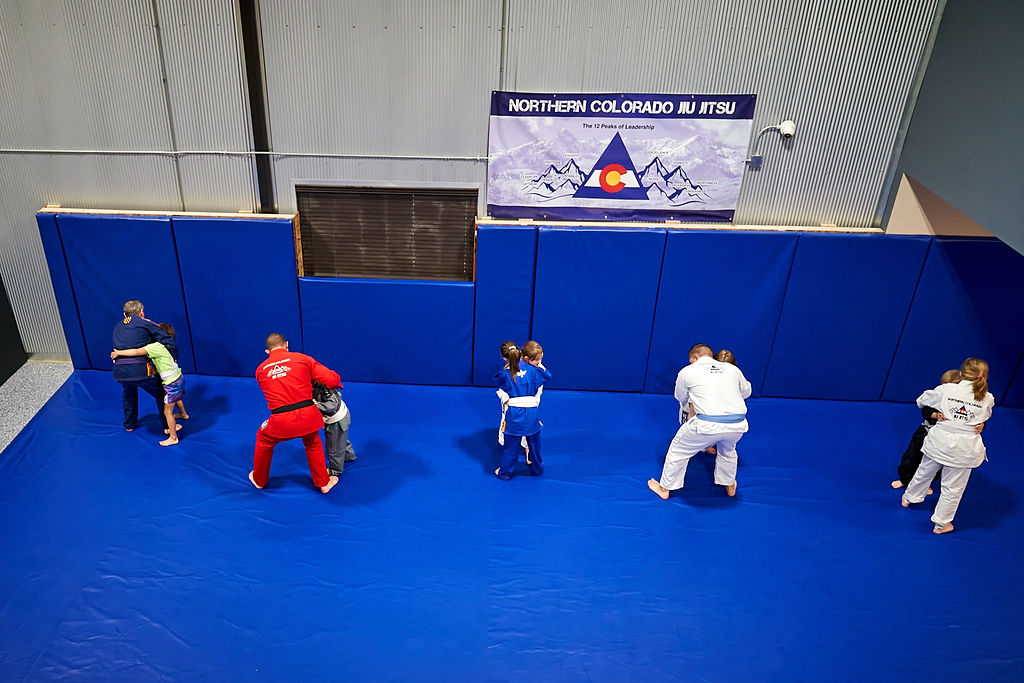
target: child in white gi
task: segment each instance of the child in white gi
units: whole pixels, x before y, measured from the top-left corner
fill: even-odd
[[[744,399],[750,396],[752,387],[737,366],[713,360],[711,348],[705,344],[696,344],[690,349],[688,356],[690,364],[678,372],[674,394],[680,404],[680,413],[691,400],[695,411],[678,430],[669,447],[660,481],[652,478],[648,482],[649,488],[665,501],[669,498],[670,492],[683,487],[688,461],[694,455],[709,446],[715,445],[717,450],[714,479],[716,484],[724,486],[728,496],[735,496],[737,488],[736,475],[738,460],[736,445],[748,428]]]
[[[990,418],[994,404],[994,397],[988,391],[987,381],[989,370],[988,364],[981,359],[969,358],[960,366],[961,381],[956,384],[942,384],[921,394],[917,400],[918,407],[937,406],[942,417],[928,432],[922,446],[923,457],[921,463],[906,489],[901,501],[904,508],[923,501],[929,484],[936,473],[942,470],[942,481],[940,495],[931,519],[934,533],[941,534],[953,531],[953,520],[972,470],[986,460],[986,448],[976,428]]]

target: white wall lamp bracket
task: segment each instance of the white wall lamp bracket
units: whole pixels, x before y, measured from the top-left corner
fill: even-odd
[[[766,131],[774,130],[778,132],[784,140],[789,140],[793,138],[795,134],[796,126],[793,120],[787,119],[776,125],[764,127],[755,138],[751,155],[746,160],[751,169],[757,169],[761,167],[763,160],[763,155],[757,153],[757,148],[761,137]]]

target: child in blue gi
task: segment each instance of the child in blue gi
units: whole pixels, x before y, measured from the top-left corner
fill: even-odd
[[[509,363],[494,376],[499,388],[509,396],[504,423],[504,440],[500,465],[495,471],[495,475],[502,480],[509,480],[513,475],[517,462],[520,437],[526,437],[529,450],[528,464],[531,474],[538,476],[544,472],[540,447],[540,424],[538,414],[539,399],[538,391],[552,376],[538,359],[535,365],[528,362],[521,365],[522,351],[514,342],[507,341],[502,344],[502,355]]]
[[[505,441],[504,436],[505,420],[508,404],[509,396],[503,389],[499,388],[496,392],[501,406],[501,419],[498,432],[498,442],[500,446],[504,446]],[[507,341],[502,344],[500,351],[502,359],[505,361],[505,369],[508,369],[508,348],[517,346],[511,341]],[[526,437],[521,437],[520,442],[529,463],[529,451]]]

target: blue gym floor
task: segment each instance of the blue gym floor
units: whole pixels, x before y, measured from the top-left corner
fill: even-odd
[[[25,680],[678,681],[1023,680],[1024,600],[1018,584],[1024,568],[1024,514],[1017,491],[1024,480],[1024,411],[998,408],[984,434],[991,460],[973,473],[951,535],[932,535],[928,503],[905,511],[888,483],[921,414],[910,404],[754,399],[749,402],[750,433],[740,442],[739,495],[731,500],[712,481],[710,456],[692,460],[685,489],[663,503],[647,489],[676,426],[676,405],[671,396],[549,391],[543,401],[545,476],[496,480],[498,403],[492,389],[348,384],[344,396],[353,413],[351,436],[359,457],[327,497],[313,489],[299,441],[278,446],[268,488],[258,492],[248,481],[255,432],[268,411],[254,380],[189,376],[181,445],[162,449],[151,398],[140,397],[143,421],[133,434],[121,429],[120,389],[107,372],[77,371],[0,457],[0,680]]]

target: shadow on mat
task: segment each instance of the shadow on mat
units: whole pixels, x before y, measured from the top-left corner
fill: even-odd
[[[229,404],[228,397],[222,393],[210,394],[208,388],[201,381],[195,382],[190,386],[186,377],[186,393],[183,399],[186,409],[190,416],[189,420],[181,420],[180,424],[191,433],[199,433],[215,425],[219,416],[229,411]]]
[[[215,425],[218,417],[229,410],[228,397],[223,393],[210,394],[207,387],[200,380],[189,384],[189,379],[186,375],[186,392],[183,398],[186,409],[190,416],[189,420],[178,420],[183,430],[197,434]],[[163,434],[163,428],[159,416],[153,413],[142,415],[140,406],[140,415],[136,431],[141,430],[154,436]],[[140,390],[140,403],[144,396],[150,397]],[[152,406],[152,398],[147,405]]]
[[[497,441],[497,428],[486,428],[473,433],[461,436],[457,442],[459,449],[470,458],[478,462],[482,472],[493,476],[494,469],[499,466],[502,448]]]
[[[738,467],[737,481],[741,483],[736,497],[730,497],[725,494],[725,487],[714,484],[715,456],[700,451],[690,459],[686,475],[684,488],[673,492],[669,498],[669,502],[678,499],[693,507],[716,508],[730,507],[738,503],[743,494],[740,473],[743,466],[741,461]],[[657,479],[664,464],[664,455],[659,460],[659,471],[653,478]]]
[[[369,504],[384,500],[400,489],[407,480],[430,477],[432,470],[426,459],[405,451],[396,451],[390,442],[378,439],[354,444],[357,460],[346,464],[338,484],[328,495],[336,505]]]
[[[954,521],[954,525],[965,530],[969,528],[988,529],[998,528],[1017,511],[1019,504],[1018,496],[1013,489],[1000,483],[986,475],[982,466],[972,472]],[[928,498],[925,504],[919,506],[930,511],[934,509],[933,499],[937,501],[937,495]]]

